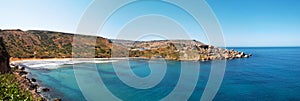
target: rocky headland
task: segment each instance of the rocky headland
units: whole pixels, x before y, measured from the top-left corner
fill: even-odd
[[[113,40],[113,43],[127,48],[130,52],[123,52],[123,54],[128,55],[131,57],[139,57],[150,58],[162,58],[172,60],[191,60],[195,61],[199,60],[203,61],[216,60],[220,60],[242,58],[248,58],[253,55],[242,52],[236,51],[232,49],[230,50],[224,48],[214,47],[215,46],[205,44],[195,40],[167,40],[145,41],[139,41]]]
[[[153,58],[163,58],[173,60],[200,60],[204,61],[209,60],[236,59],[234,58],[247,58],[252,55],[240,52],[234,50],[230,50],[205,44],[195,40],[167,40],[145,41],[135,41],[125,40],[107,39],[102,37],[90,36],[79,35],[71,33],[56,32],[50,31],[28,30],[30,31],[14,30],[0,30],[0,34],[3,38],[4,43],[10,56],[14,58],[75,58],[107,58],[130,57]],[[74,48],[73,37],[80,37],[80,43],[85,43],[81,46],[76,46],[74,47],[83,49],[80,53],[72,52],[72,46]],[[91,55],[84,51],[85,46],[94,47],[95,53]]]

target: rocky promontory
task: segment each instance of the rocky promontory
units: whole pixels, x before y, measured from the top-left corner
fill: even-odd
[[[213,47],[215,46],[205,44],[195,40],[167,40],[145,41],[135,41],[113,40],[113,43],[119,45],[126,47],[129,51],[125,50],[122,51],[124,51],[122,55],[124,56],[129,55],[130,57],[134,57],[153,58],[162,58],[172,60],[191,60],[195,61],[199,60],[203,61],[214,60],[220,60],[242,58],[248,58],[253,55],[249,54],[246,54],[246,53],[233,50],[233,49],[229,50],[225,48]],[[116,51],[120,51],[118,50],[116,49]]]

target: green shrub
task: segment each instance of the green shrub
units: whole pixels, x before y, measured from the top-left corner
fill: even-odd
[[[32,101],[33,99],[33,98],[30,93],[31,92],[26,91],[23,89],[19,88],[19,84],[18,84],[14,75],[12,74],[6,73],[8,74],[1,74],[0,77],[0,100],[3,101],[3,100],[6,101]]]

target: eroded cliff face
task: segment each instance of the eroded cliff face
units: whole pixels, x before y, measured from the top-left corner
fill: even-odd
[[[1,38],[0,36],[0,74],[6,73],[6,72],[10,71],[9,62],[9,55],[3,42],[2,36]]]

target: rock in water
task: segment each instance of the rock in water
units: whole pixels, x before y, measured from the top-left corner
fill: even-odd
[[[29,85],[29,90],[33,90],[37,89],[38,85],[32,84]]]
[[[35,78],[31,78],[31,82],[36,82],[36,79]]]
[[[61,101],[61,99],[59,98],[55,98],[54,101]]]
[[[19,65],[18,68],[20,70],[25,70],[25,67]]]
[[[4,38],[0,37],[0,74],[5,73],[9,71],[10,71],[9,61],[9,57],[10,57],[8,53],[4,44],[3,39]]]
[[[51,90],[48,88],[43,88],[42,91],[45,92],[49,92]]]

